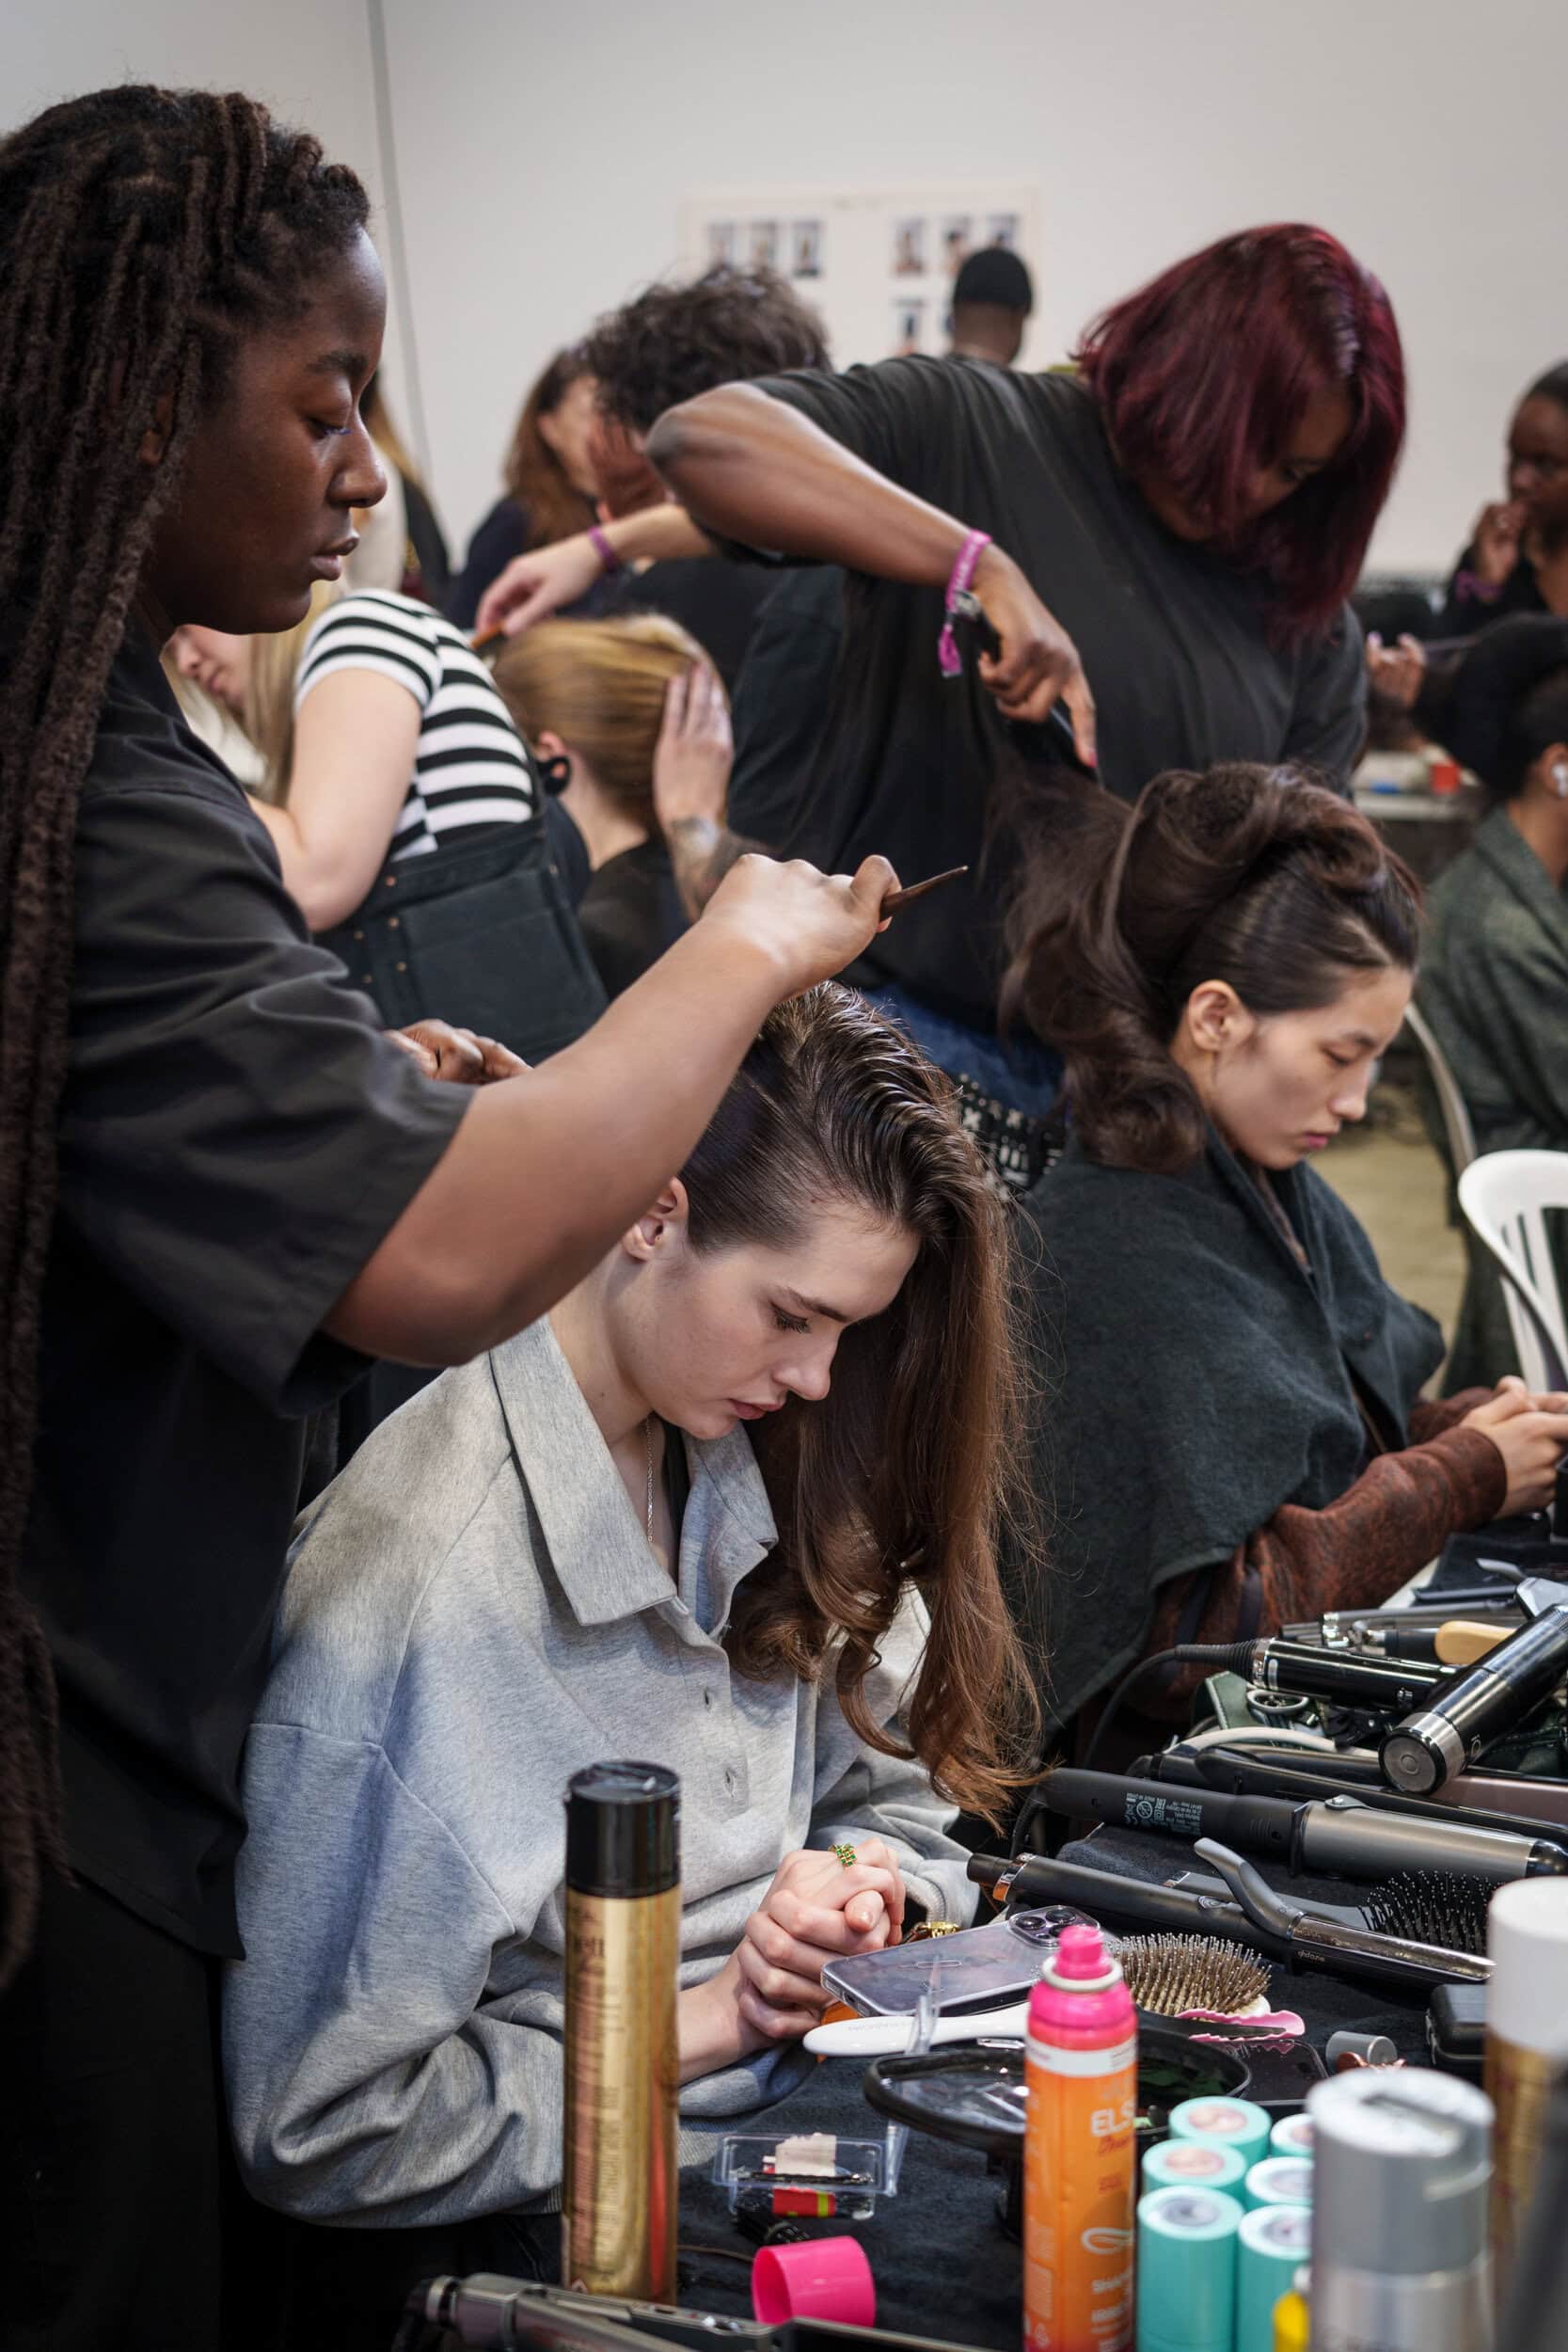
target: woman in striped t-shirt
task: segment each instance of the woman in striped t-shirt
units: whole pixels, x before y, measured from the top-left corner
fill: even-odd
[[[543,797],[528,753],[484,665],[452,626],[417,600],[390,592],[360,592],[332,603],[300,634],[295,678],[277,681],[285,696],[280,724],[257,703],[258,642],[198,628],[182,629],[173,653],[178,668],[246,723],[271,758],[273,801],[258,806],[278,852],[285,882],[313,930],[326,930],[359,907],[388,859],[423,853],[472,836],[474,829],[527,819],[538,813]]]

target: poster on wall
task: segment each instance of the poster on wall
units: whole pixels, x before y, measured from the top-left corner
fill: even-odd
[[[769,266],[786,277],[822,316],[836,366],[913,352],[939,355],[948,348],[953,279],[970,253],[997,245],[1020,255],[1034,275],[1037,318],[1043,261],[1040,191],[1024,182],[854,191],[777,185],[697,191],[684,200],[681,269],[693,274],[718,262]],[[1022,353],[1022,365],[1045,363],[1033,350],[1033,323]]]

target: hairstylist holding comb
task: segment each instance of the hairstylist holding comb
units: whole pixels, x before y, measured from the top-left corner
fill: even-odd
[[[1038,1071],[1004,1068],[994,1037],[1004,853],[981,870],[990,790],[1006,753],[998,717],[1039,722],[1060,697],[1071,715],[1080,755],[1127,800],[1163,768],[1201,768],[1219,757],[1302,763],[1343,780],[1360,747],[1364,693],[1358,632],[1344,605],[1390,481],[1403,434],[1403,361],[1387,296],[1334,238],[1312,227],[1283,226],[1243,232],[1180,262],[1105,313],[1080,345],[1077,374],[1021,374],[973,359],[898,358],[839,375],[795,373],[705,393],[664,416],[648,451],[690,518],[714,537],[848,568],[847,635],[819,749],[787,833],[736,797],[730,821],[773,845],[837,862],[875,839],[912,876],[969,863],[970,882],[935,897],[876,946],[860,977],[887,987],[935,1059],[1014,1109],[1042,1106]],[[944,675],[936,656],[946,593],[970,584],[1003,644],[975,677]],[[667,509],[610,526],[611,549],[624,558],[672,527]]]
[[[468,1360],[533,1320],[578,1280],[688,1156],[769,1009],[864,949],[895,877],[876,859],[851,881],[747,859],[718,891],[703,921],[585,1037],[544,1068],[472,1092],[431,1083],[303,928],[266,834],[230,773],[182,725],[158,656],[181,622],[242,633],[292,628],[355,545],[351,516],[385,487],[359,406],[380,350],[386,298],[358,181],[245,97],[122,87],[55,106],[0,143],[0,1249],[6,1284],[0,1419],[0,2205],[10,2222],[3,2332],[51,2351],[232,2344],[220,2312],[220,2122],[213,2039],[217,1961],[234,1956],[239,1751],[262,1682],[302,1459],[303,1417],[380,1355],[434,1366]]]

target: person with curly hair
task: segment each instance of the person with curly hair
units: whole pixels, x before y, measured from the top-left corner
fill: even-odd
[[[617,454],[632,484],[604,524],[515,559],[495,579],[480,603],[476,627],[481,636],[501,627],[514,635],[545,612],[574,608],[592,596],[594,616],[641,611],[665,612],[696,638],[733,695],[760,610],[777,583],[773,571],[750,564],[713,565],[709,542],[663,504],[649,508],[649,484],[662,500],[662,489],[642,454],[650,431],[665,410],[722,384],[830,366],[821,322],[786,281],[770,269],[721,263],[689,282],[658,281],[598,322],[582,344],[582,361],[595,378],[606,475],[612,474]],[[637,546],[622,558],[618,545],[628,531],[637,532]],[[569,571],[574,584],[563,594],[556,588]]]
[[[7,2318],[54,2351],[203,2352],[223,2342],[220,2107],[214,2044],[218,1959],[238,1954],[233,1864],[245,1834],[239,1753],[261,1683],[312,1409],[336,1400],[377,1356],[433,1366],[467,1360],[535,1319],[579,1279],[689,1152],[772,1004],[836,970],[876,929],[891,869],[879,859],[852,882],[749,858],[721,885],[703,920],[580,1041],[536,1073],[469,1038],[406,1052],[303,924],[267,834],[234,778],[183,724],[159,651],[185,622],[240,635],[293,628],[356,545],[352,517],[385,488],[360,404],[380,355],[386,294],[359,181],[245,96],[125,85],[55,104],[0,141],[0,1247],[5,1299],[0,1399],[0,2198],[8,2218]]]

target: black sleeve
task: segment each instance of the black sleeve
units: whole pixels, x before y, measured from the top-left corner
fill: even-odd
[[[60,1127],[60,1213],[136,1296],[274,1409],[302,1412],[342,1386],[345,1351],[313,1342],[321,1324],[441,1158],[468,1103],[466,1089],[429,1081],[382,1033],[375,1011],[333,957],[313,945],[284,886],[269,837],[228,778],[86,789],[79,815],[76,853],[77,930],[69,1071]]]
[[[1364,644],[1360,625],[1348,605],[1342,609],[1339,624],[1305,660],[1282,756],[1319,771],[1328,782],[1346,794],[1365,742],[1367,687]]]
[[[469,543],[462,570],[451,580],[441,605],[447,618],[463,630],[472,630],[480,603],[485,591],[512,560],[527,551],[528,521],[522,510],[509,495],[499,500],[476,529]]]
[[[735,755],[728,795],[727,820],[733,830],[775,850],[786,850],[809,795],[808,779],[821,739],[837,673],[844,634],[843,573],[837,566],[815,566],[786,574],[762,610],[733,702]]]

